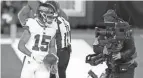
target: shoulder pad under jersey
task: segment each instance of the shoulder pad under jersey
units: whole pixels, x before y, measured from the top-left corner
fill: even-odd
[[[26,19],[26,24],[22,27],[24,28],[28,28],[29,30],[32,29],[35,23],[35,19],[31,18],[27,18],[29,19]]]

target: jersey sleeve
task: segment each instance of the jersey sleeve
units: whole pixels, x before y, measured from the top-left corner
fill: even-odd
[[[25,29],[31,30],[34,22],[32,18],[29,18],[25,20],[26,22],[24,26],[22,27]]]
[[[68,31],[70,31],[70,24],[67,20],[62,17],[61,18],[64,24],[68,27]]]

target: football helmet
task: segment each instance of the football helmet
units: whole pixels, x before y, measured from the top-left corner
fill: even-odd
[[[51,24],[53,21],[58,15],[58,6],[56,2],[54,1],[48,1],[44,3],[41,3],[38,10],[38,14],[37,14],[39,19],[46,24],[49,23],[47,24]]]

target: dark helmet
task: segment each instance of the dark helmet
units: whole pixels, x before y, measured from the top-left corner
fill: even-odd
[[[38,10],[38,14],[37,14],[39,18],[43,20],[43,22],[46,22],[51,21],[58,16],[58,6],[56,2],[54,1],[47,1],[44,3],[40,3],[39,9]]]

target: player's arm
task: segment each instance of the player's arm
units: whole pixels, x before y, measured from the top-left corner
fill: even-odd
[[[73,52],[72,51],[71,40],[71,31],[70,24],[67,20],[68,26],[68,30],[69,28],[68,32],[69,36],[68,34],[69,37],[68,42],[69,40],[67,48],[69,53]]]
[[[101,36],[97,37],[99,38],[96,37],[94,42],[93,45],[93,50],[95,54],[99,54],[103,53],[104,47],[104,46],[100,44],[99,40],[104,38]]]
[[[123,58],[120,58],[126,60],[136,58],[137,55],[134,41],[134,40],[133,36],[131,39],[128,39],[124,41],[124,43],[123,47],[124,45],[123,50],[125,51],[121,52],[121,57]]]
[[[30,10],[31,10],[29,6],[30,5],[27,5],[25,6],[20,10],[18,14],[18,18],[20,22],[23,26],[26,24],[26,19],[29,18]]]
[[[49,45],[49,53],[52,53],[56,55],[57,53],[57,51],[55,45],[55,37],[53,37]]]
[[[29,56],[31,56],[31,52],[25,47],[27,46],[25,46],[29,39],[31,35],[30,34],[30,33],[28,29],[25,29],[23,34],[21,38],[20,39],[18,46],[18,49],[25,54]]]
[[[58,69],[57,64],[59,59],[58,59],[57,55],[57,51],[55,45],[55,37],[52,38],[54,39],[52,39],[50,45],[49,46],[50,50],[49,48],[49,53],[54,54],[54,55],[56,58],[57,59],[56,64],[52,65],[50,71],[52,74],[56,74],[58,71]]]

